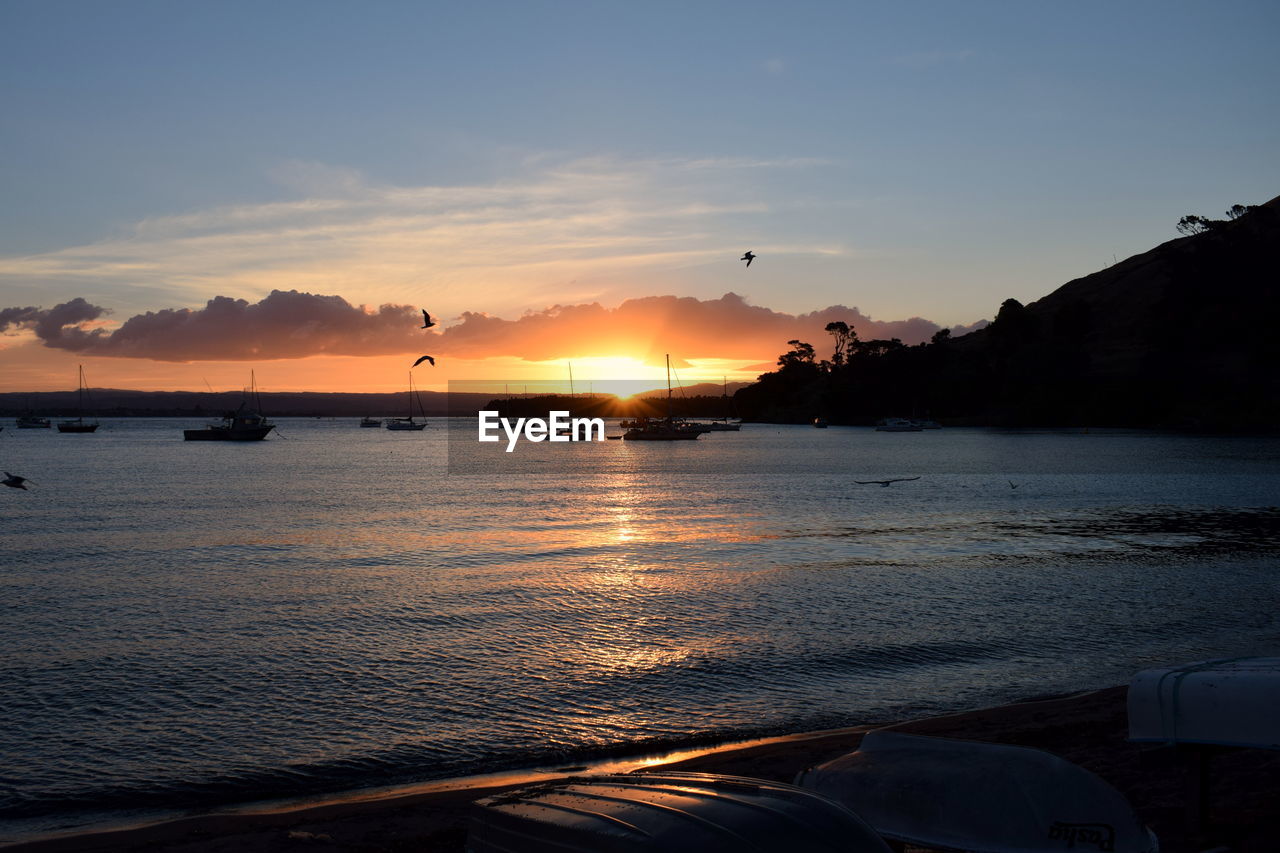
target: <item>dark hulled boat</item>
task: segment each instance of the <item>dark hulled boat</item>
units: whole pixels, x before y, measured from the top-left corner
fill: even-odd
[[[264,439],[276,427],[260,413],[261,406],[256,386],[256,377],[251,371],[251,388],[245,392],[245,397],[238,409],[223,415],[220,423],[212,423],[203,428],[184,430],[184,441],[256,441]],[[246,408],[251,399],[254,405],[253,409]]]
[[[243,405],[237,411],[225,413],[221,423],[210,424],[203,428],[184,430],[184,441],[248,441],[263,440],[276,426],[258,412],[246,411]]]

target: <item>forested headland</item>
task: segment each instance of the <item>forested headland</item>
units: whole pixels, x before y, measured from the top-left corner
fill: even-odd
[[[821,416],[833,423],[866,424],[887,416],[931,418],[955,425],[1164,427],[1219,430],[1275,430],[1280,422],[1280,297],[1280,198],[1255,207],[1233,206],[1222,220],[1188,214],[1176,226],[1184,236],[1067,284],[1029,305],[1006,299],[990,326],[954,339],[944,328],[930,342],[908,347],[898,340],[861,340],[856,329],[841,321],[829,323],[825,342],[789,341],[776,369],[734,396],[737,413],[750,420],[799,423]]]

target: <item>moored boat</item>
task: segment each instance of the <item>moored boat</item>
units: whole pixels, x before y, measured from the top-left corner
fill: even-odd
[[[229,412],[223,415],[220,423],[212,423],[203,428],[184,430],[184,441],[248,441],[263,440],[276,426],[258,412],[247,410],[243,404],[240,408],[233,412]]]
[[[47,418],[30,414],[19,416],[16,420],[16,426],[20,429],[43,428],[49,428],[51,424],[50,420]]]
[[[725,406],[725,415],[702,425],[708,431],[714,432],[719,431],[740,431],[742,421],[732,418],[732,405],[727,393],[727,377],[724,377],[724,390],[722,396]]]
[[[98,420],[86,421],[83,416],[85,399],[88,394],[82,365],[79,366],[79,374],[78,400],[77,404],[76,418],[58,422],[57,426],[59,433],[94,433],[99,426]]]
[[[824,418],[819,417],[812,420],[812,426],[816,428],[822,429],[826,429],[829,425],[828,421]]]
[[[669,354],[666,359],[668,388],[667,415],[664,419],[643,419],[643,423],[627,430],[622,437],[627,440],[656,441],[695,440],[706,430],[700,425],[690,425],[671,416],[671,399],[672,391],[670,373]]]
[[[238,409],[224,414],[219,423],[211,423],[202,428],[184,430],[184,441],[234,441],[241,442],[263,440],[276,426],[260,413],[261,406],[256,387],[256,378],[251,371],[251,385]],[[253,401],[254,409],[248,409],[249,400]]]
[[[416,391],[412,378],[412,372],[410,372],[409,381],[409,397],[408,418],[390,418],[386,420],[385,426],[387,430],[396,431],[420,431],[426,429],[425,412],[420,397]],[[417,411],[422,416],[422,421],[416,421],[414,417],[415,409],[415,401]]]
[[[359,425],[363,428],[380,428],[383,424],[381,419],[366,416],[362,418]]]
[[[876,431],[889,432],[918,432],[924,429],[907,418],[892,417],[880,419],[875,426]]]
[[[643,425],[629,429],[622,437],[627,440],[660,441],[683,440],[695,440],[702,434],[704,430],[683,424],[673,419],[652,419]]]

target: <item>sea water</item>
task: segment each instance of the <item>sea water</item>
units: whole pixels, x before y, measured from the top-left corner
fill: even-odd
[[[30,490],[3,489],[0,585],[0,840],[249,801],[400,784],[718,739],[890,720],[1126,682],[1140,668],[1220,656],[1280,653],[1280,444],[1275,439],[1110,432],[947,429],[917,433],[757,425],[688,442],[523,443],[515,452],[467,464],[476,421],[435,419],[424,433],[360,429],[355,419],[286,419],[264,443],[183,443],[181,419],[110,420],[93,436],[7,428],[0,435],[0,467],[33,480]],[[886,486],[861,481],[920,477]]]

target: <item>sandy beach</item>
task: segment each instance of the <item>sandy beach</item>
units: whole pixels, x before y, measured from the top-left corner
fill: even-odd
[[[1221,751],[1211,757],[1208,823],[1204,833],[1188,832],[1185,802],[1187,774],[1177,755],[1128,743],[1124,687],[899,723],[891,728],[913,733],[1042,748],[1093,771],[1120,790],[1159,837],[1162,851],[1181,853],[1223,847],[1235,853],[1275,851],[1280,840],[1280,753],[1258,750]],[[470,803],[510,786],[463,782],[451,789],[355,796],[322,804],[273,810],[209,814],[118,831],[81,834],[10,846],[12,853],[69,853],[73,851],[171,851],[175,853],[221,853],[225,851],[325,850],[336,851],[463,851]],[[732,744],[664,763],[634,762],[675,769],[737,775],[790,782],[799,771],[857,748],[866,727],[805,734],[746,744]]]

